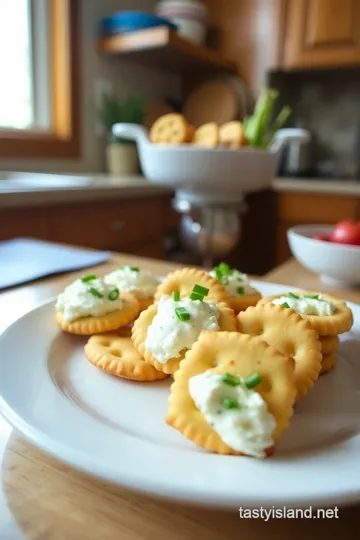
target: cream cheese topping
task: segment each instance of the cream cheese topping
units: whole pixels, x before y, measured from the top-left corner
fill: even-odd
[[[219,281],[225,288],[231,297],[257,294],[255,293],[257,292],[250,284],[247,275],[238,271],[234,269],[228,274],[222,276]],[[212,270],[209,274],[218,280],[215,270]]]
[[[222,376],[209,370],[190,378],[189,383],[189,392],[196,406],[204,416],[207,422],[226,444],[235,450],[250,456],[261,458],[266,457],[266,449],[273,446],[273,432],[276,426],[276,422],[273,416],[269,413],[267,404],[260,394],[254,389],[249,389],[243,384],[232,386],[223,382]],[[226,400],[236,401],[237,407],[229,408],[225,406]]]
[[[140,299],[149,298],[153,297],[159,284],[159,282],[156,277],[151,274],[151,273],[136,267],[124,266],[113,271],[105,276],[105,283],[115,286],[121,291],[132,293],[135,296]]]
[[[80,278],[65,288],[65,290],[58,296],[55,309],[61,313],[65,321],[71,322],[82,317],[93,316],[101,316],[114,311],[122,309],[123,304],[118,291],[114,290],[114,286],[107,284],[101,279],[96,278],[85,282]]]
[[[214,331],[219,330],[219,311],[215,303],[185,298],[175,302],[172,297],[164,296],[158,301],[157,312],[147,332],[147,337],[145,343],[145,347],[160,363],[165,364],[170,358],[179,358],[183,350],[191,348],[202,330],[207,330]],[[191,315],[188,321],[180,321],[176,313],[176,308],[183,308]]]
[[[294,297],[286,295],[281,297],[273,300],[272,303],[276,305],[280,305],[287,304],[288,307],[295,311],[299,313],[308,315],[325,316],[329,316],[333,314],[335,310],[335,307],[333,303],[322,298],[321,295],[317,295],[311,298],[309,294],[309,297],[297,295],[293,295],[299,297]]]

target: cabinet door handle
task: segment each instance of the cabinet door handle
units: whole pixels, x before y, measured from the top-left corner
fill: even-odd
[[[110,223],[110,228],[115,231],[120,231],[124,229],[125,227],[125,222],[120,220],[115,220]]]

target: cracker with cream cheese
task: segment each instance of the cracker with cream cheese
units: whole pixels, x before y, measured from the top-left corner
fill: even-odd
[[[166,422],[196,444],[210,452],[221,454],[249,455],[256,457],[267,457],[273,452],[278,440],[286,429],[293,414],[293,406],[297,392],[294,374],[294,361],[266,343],[259,337],[254,337],[236,332],[208,332],[204,331],[194,345],[186,354],[174,376],[169,398]],[[243,393],[245,384],[249,383],[248,395]],[[208,404],[209,413],[205,413],[205,404],[201,408],[201,403]],[[239,395],[239,402],[236,398],[236,388]],[[247,401],[242,401],[245,395]]]
[[[198,330],[201,316],[206,324],[206,310],[209,309],[209,320],[208,329],[213,325],[214,331],[236,331],[236,319],[234,311],[225,303],[208,304],[207,300],[193,305],[193,314],[189,320],[182,321],[177,318],[175,311],[177,305],[183,306],[187,299],[183,299],[178,302],[172,302],[170,296],[163,296],[160,300],[141,313],[139,317],[135,322],[132,329],[132,337],[135,347],[144,359],[158,370],[168,374],[174,374],[178,368],[186,352],[196,340],[203,326]],[[151,343],[154,344],[158,330],[158,352],[149,349],[148,342],[151,335]],[[218,318],[215,323],[212,313],[216,313]],[[164,308],[164,318],[160,319],[163,310]]]
[[[351,310],[344,301],[330,295],[323,293],[308,291],[295,291],[297,292],[282,293],[270,295],[261,299],[258,305],[262,305],[277,302],[285,308],[289,307],[295,311],[297,311],[302,318],[307,319],[320,336],[335,336],[350,331],[353,324],[353,314]],[[314,314],[308,314],[296,309],[295,304],[300,301],[306,300],[309,304],[313,303],[315,310],[316,304],[320,299],[319,306],[329,310],[327,314],[320,315]],[[321,304],[322,300],[326,304]]]

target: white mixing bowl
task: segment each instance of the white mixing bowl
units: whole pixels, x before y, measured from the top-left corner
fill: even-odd
[[[320,241],[313,238],[316,234],[329,234],[334,226],[328,225],[302,225],[290,228],[287,233],[288,240],[291,251],[296,260],[306,268],[314,273],[318,274],[323,283],[331,285],[346,286],[360,286],[360,247],[348,245],[338,244],[332,242]]]

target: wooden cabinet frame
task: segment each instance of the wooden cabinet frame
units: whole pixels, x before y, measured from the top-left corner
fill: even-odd
[[[80,111],[80,10],[80,0],[48,0],[50,4],[52,25],[51,26],[51,59],[52,79],[53,83],[51,100],[52,114],[52,125],[50,130],[46,132],[39,132],[28,130],[0,130],[0,158],[74,158],[79,157],[81,152],[80,143],[81,128]]]

